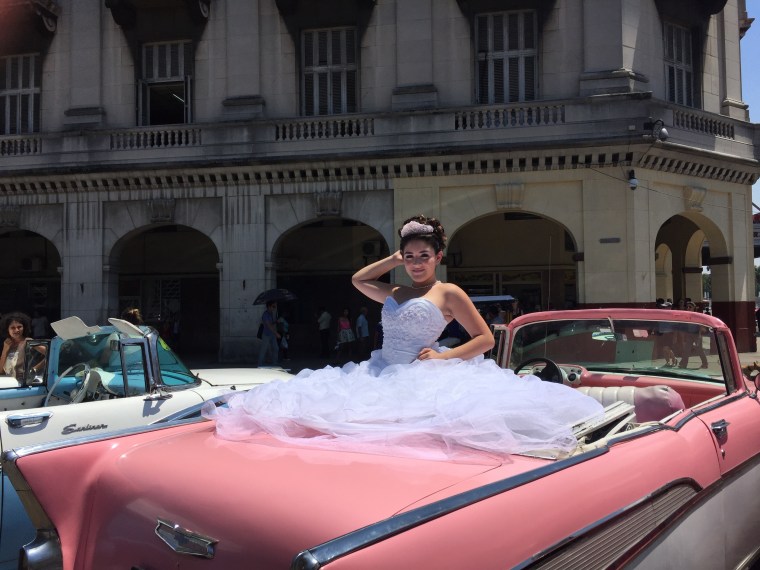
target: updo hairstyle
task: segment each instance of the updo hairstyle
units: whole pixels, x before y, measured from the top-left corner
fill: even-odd
[[[405,220],[398,232],[400,238],[400,250],[403,252],[407,244],[414,239],[421,240],[427,243],[433,248],[436,253],[443,251],[446,245],[447,238],[443,227],[441,223],[438,219],[422,215],[418,215]],[[433,231],[429,231],[425,226],[431,227]]]

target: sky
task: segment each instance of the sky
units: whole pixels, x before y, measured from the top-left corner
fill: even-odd
[[[743,101],[749,105],[750,119],[753,123],[760,123],[760,0],[747,0],[747,13],[750,18],[755,18],[755,21],[740,43],[742,60],[742,91]],[[753,186],[753,203],[760,206],[760,181]],[[753,208],[753,214],[759,211]]]

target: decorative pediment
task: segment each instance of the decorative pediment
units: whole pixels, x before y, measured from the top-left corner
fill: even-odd
[[[0,4],[0,22],[2,22],[2,34],[0,34],[0,52],[9,53],[28,51],[44,51],[50,40],[56,32],[58,19],[61,10],[57,0],[2,0]]]
[[[684,24],[692,26],[706,24],[706,20],[712,15],[719,13],[723,10],[728,0],[655,0],[655,4],[660,14],[665,17]]]
[[[360,39],[367,27],[376,0],[322,0],[318,2],[311,0],[274,0],[292,38],[298,43],[300,32],[306,28],[317,28],[343,26],[356,26],[358,30],[358,35]]]
[[[557,0],[456,0],[461,11],[468,19],[472,20],[476,14],[483,13],[514,10],[537,10],[540,22],[542,22],[555,6]]]
[[[174,0],[158,7],[153,0],[105,0],[105,5],[110,11],[115,22],[123,29],[130,30],[137,27],[142,17],[153,20],[152,24],[161,23],[154,20],[157,16],[159,20],[171,18],[170,9],[181,9],[192,23],[205,25],[209,18],[211,0]],[[168,21],[165,23],[176,25],[177,21]]]

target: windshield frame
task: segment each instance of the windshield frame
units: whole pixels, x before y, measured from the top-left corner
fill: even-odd
[[[659,314],[640,314],[629,312],[618,316],[600,313],[594,315],[566,313],[556,318],[515,322],[510,328],[510,352],[504,359],[504,365],[513,369],[529,358],[547,358],[559,364],[578,365],[590,371],[636,375],[659,376],[684,380],[719,383],[727,387],[733,383],[731,374],[726,373],[727,362],[717,329],[708,323],[686,320],[659,318]]]

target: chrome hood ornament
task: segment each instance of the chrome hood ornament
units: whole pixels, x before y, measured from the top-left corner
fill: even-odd
[[[173,522],[165,519],[158,518],[155,532],[158,537],[177,553],[181,554],[201,557],[209,559],[213,558],[215,554],[215,546],[219,541],[216,539],[199,534],[184,528]]]

